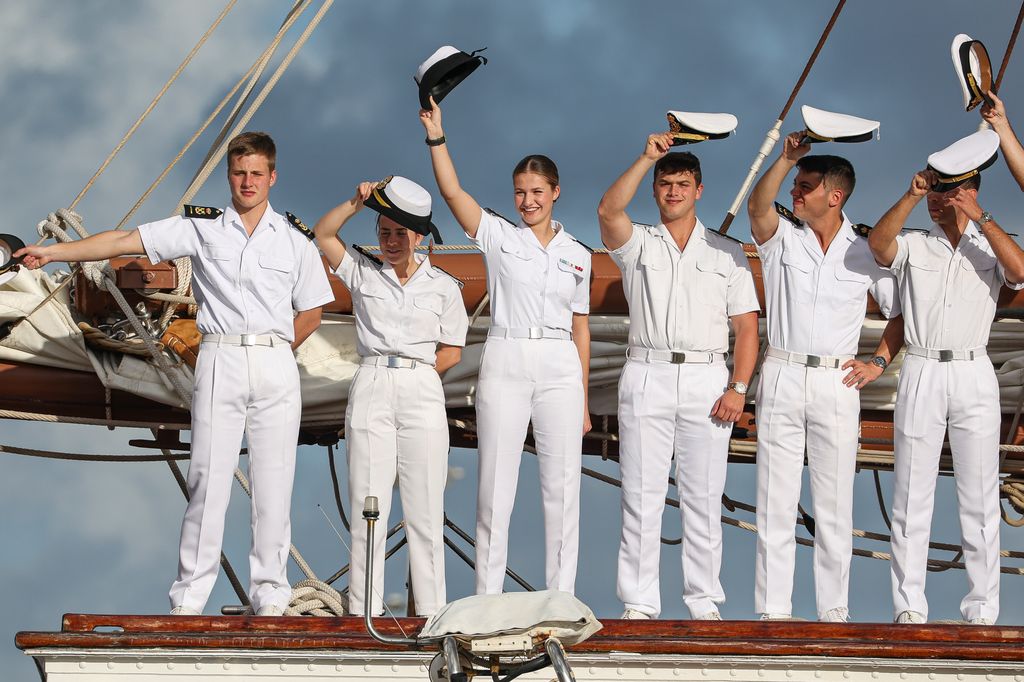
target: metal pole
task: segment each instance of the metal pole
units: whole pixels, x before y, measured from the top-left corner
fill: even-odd
[[[364,587],[364,622],[368,633],[375,639],[383,643],[417,647],[419,643],[416,639],[404,637],[393,637],[384,635],[377,631],[373,623],[372,614],[372,603],[373,553],[375,524],[379,516],[378,500],[376,496],[367,496],[364,502],[363,517],[367,525],[366,573]]]

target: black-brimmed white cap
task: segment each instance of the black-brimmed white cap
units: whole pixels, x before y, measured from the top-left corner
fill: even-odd
[[[446,45],[438,49],[420,65],[414,78],[419,88],[419,101],[422,109],[430,109],[429,99],[432,95],[435,102],[440,103],[445,96],[482,64],[487,63],[487,59],[478,55],[486,47],[468,54],[450,45]]]
[[[811,143],[826,142],[854,143],[868,141],[877,136],[880,126],[880,122],[846,114],[828,111],[809,106],[803,104],[801,111],[805,127],[805,135],[804,140]]]
[[[672,146],[691,144],[705,141],[711,139],[722,139],[729,136],[736,128],[738,124],[737,116],[727,113],[715,113],[668,111],[666,115],[673,138]]]
[[[432,222],[431,197],[428,191],[418,184],[402,176],[389,176],[376,184],[369,198],[365,201],[364,205],[393,220],[403,227],[425,236],[432,235],[437,243],[443,243],[438,230]]]
[[[959,34],[953,38],[951,46],[951,56],[957,79],[962,91],[965,110],[969,112],[984,101],[990,103],[987,93],[992,88],[992,76],[990,60],[986,49],[982,42],[971,38],[965,34]]]
[[[21,258],[13,258],[13,253],[25,247],[24,243],[21,239],[14,235],[8,234],[0,234],[0,285],[14,278],[19,270],[19,266],[21,262]]]
[[[933,191],[946,192],[965,182],[993,164],[998,157],[999,137],[994,131],[986,129],[974,133],[961,139],[942,150],[928,156],[928,168],[936,172],[939,176],[938,182],[932,187]]]

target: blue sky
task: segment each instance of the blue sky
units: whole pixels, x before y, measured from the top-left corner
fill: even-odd
[[[418,64],[442,43],[470,50],[486,46],[489,61],[443,103],[446,134],[464,185],[482,204],[511,213],[510,169],[526,153],[546,153],[559,164],[563,185],[557,216],[577,238],[597,246],[596,204],[604,190],[641,151],[647,134],[665,128],[665,110],[729,111],[741,120],[734,137],[694,148],[703,160],[705,190],[697,211],[707,225],[717,227],[835,5],[817,0],[712,2],[619,1],[482,3],[459,0],[369,2],[339,0],[249,127],[270,131],[279,143],[279,178],[271,203],[311,221],[350,194],[357,183],[397,172],[433,188],[412,78]],[[68,204],[220,10],[220,3],[49,0],[0,4],[0,92],[3,229],[34,240],[34,226],[46,213]],[[5,607],[0,615],[0,668],[12,671],[8,679],[36,679],[31,663],[12,646],[17,629],[57,629],[61,612],[165,612],[184,502],[164,464],[77,464],[4,456],[0,460],[0,540],[6,548],[0,568]],[[784,132],[800,128],[800,103],[881,120],[880,141],[828,150],[851,158],[860,177],[847,211],[856,222],[873,222],[897,199],[929,154],[976,130],[978,114],[963,111],[948,52],[952,36],[962,31],[985,41],[997,67],[1016,16],[1016,3],[860,0],[848,3],[784,127]],[[282,2],[242,1],[79,207],[91,232],[116,223],[262,49],[283,17]],[[618,615],[613,583],[619,515],[616,489],[584,479],[580,595],[601,616]],[[296,543],[321,576],[331,575],[346,554],[316,505],[335,517],[323,449],[301,448],[293,508]],[[134,431],[2,422],[0,443],[79,452],[126,452]],[[538,585],[543,580],[535,460],[526,455],[512,534],[512,566]],[[727,526],[723,577],[728,598],[722,613],[732,619],[752,616],[754,537]],[[856,558],[852,575],[853,615],[858,621],[891,619],[887,563]],[[172,210],[212,138],[206,136],[136,215],[136,223],[164,217]],[[1022,196],[1001,163],[986,172],[981,204],[1015,232]],[[448,513],[463,527],[472,528],[475,493],[474,453],[454,450],[451,460],[465,475],[448,485]],[[929,575],[933,618],[955,618],[967,582],[962,571]],[[224,549],[243,575],[247,572],[248,501],[236,490]],[[678,547],[665,547],[662,556],[665,617],[683,616]],[[941,480],[934,538],[954,543],[959,535],[950,480]],[[858,476],[856,526],[883,531],[869,473]],[[1001,623],[1024,623],[1024,577],[1004,577]],[[795,614],[814,617],[810,554],[799,549]],[[1023,109],[1021,54],[1011,64],[1002,91],[1012,120]],[[754,496],[753,466],[732,467],[727,494],[749,502]],[[454,599],[471,591],[471,572],[449,556],[449,595]],[[195,203],[224,205],[223,177],[218,170]],[[438,205],[434,218],[451,244],[463,241],[446,209]],[[630,209],[636,220],[656,220],[654,204],[642,191]],[[371,220],[359,218],[346,230],[355,242],[371,242]],[[223,578],[210,601],[210,610],[235,600]],[[388,591],[400,591],[404,553],[390,566]],[[1023,532],[1003,526],[1004,548],[1024,549]],[[664,535],[679,537],[678,514],[667,509]],[[730,234],[749,239],[745,215],[739,215]],[[586,462],[613,475],[615,466]]]

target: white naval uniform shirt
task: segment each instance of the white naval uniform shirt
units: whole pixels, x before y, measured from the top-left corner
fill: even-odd
[[[728,353],[728,317],[760,309],[751,272],[741,244],[707,229],[698,219],[684,250],[680,251],[674,239],[663,224],[653,227],[634,223],[631,237],[619,248],[609,253],[622,272],[622,280],[630,314],[629,345],[659,350],[692,351]]]
[[[1007,281],[1003,267],[998,261],[987,239],[972,220],[954,251],[942,228],[935,223],[928,232],[911,231],[897,236],[897,254],[889,269],[896,275],[905,321],[905,340],[907,344],[935,350],[969,350],[987,345],[1001,287],[1005,285],[1014,290],[1024,289],[1024,283],[1014,284]]]
[[[490,302],[492,326],[508,328],[525,328],[539,326],[572,331],[572,313],[589,314],[591,253],[566,232],[560,223],[552,221],[556,232],[546,249],[542,247],[531,229],[523,223],[515,225],[485,210],[481,210],[481,220],[476,236],[470,238],[484,253]]]
[[[294,341],[293,311],[306,311],[329,303],[335,299],[318,252],[309,239],[289,224],[285,217],[274,212],[269,204],[250,238],[240,217],[232,206],[225,208],[221,216],[212,219],[177,216],[138,226],[146,254],[153,263],[189,256],[193,270],[192,289],[198,304],[197,327],[202,334],[273,334],[289,342]]]
[[[381,264],[347,247],[343,258],[335,272],[352,294],[357,334],[357,352],[362,357],[396,355],[417,360],[432,365],[436,364],[436,343],[464,347],[468,326],[468,319],[459,285],[453,277],[431,265],[427,256],[416,256],[419,266],[403,287],[400,283],[392,266],[385,262]]]
[[[768,346],[791,352],[828,356],[857,354],[866,308],[866,293],[870,291],[886,318],[897,316],[900,311],[893,277],[876,263],[865,238],[858,235],[844,213],[843,221],[827,252],[823,253],[817,238],[809,227],[798,227],[781,215],[776,233],[757,248],[761,257],[767,314]]]

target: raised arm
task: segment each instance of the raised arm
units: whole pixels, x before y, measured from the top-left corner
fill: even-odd
[[[917,204],[928,192],[937,180],[937,176],[933,170],[923,170],[915,175],[908,190],[882,217],[871,231],[869,238],[869,246],[877,263],[885,267],[891,266],[897,255],[897,245],[896,238],[905,225],[907,219]]]
[[[1024,190],[1024,148],[1015,134],[1007,117],[1004,104],[992,91],[988,91],[993,105],[983,104],[980,110],[982,118],[991,125],[993,130],[1000,136],[1000,147],[1009,170],[1021,189]]]
[[[633,225],[626,211],[640,184],[652,166],[670,151],[672,140],[671,132],[653,134],[649,136],[643,153],[613,184],[606,192],[602,198],[598,208],[598,214],[602,240],[607,249],[615,250],[623,246],[632,237]]]
[[[136,229],[131,231],[112,230],[99,233],[77,241],[39,246],[30,245],[13,253],[14,257],[24,257],[23,264],[30,269],[35,269],[52,262],[82,262],[103,260],[119,256],[143,254],[145,251],[139,231]]]
[[[799,131],[788,134],[785,139],[782,152],[757,183],[751,193],[747,206],[753,240],[759,244],[763,244],[774,236],[778,228],[779,219],[774,207],[774,203],[785,179],[800,158],[810,151],[810,144],[802,141],[806,131]]]
[[[442,143],[429,146],[434,174],[441,194],[459,224],[471,238],[475,237],[481,221],[481,208],[472,196],[462,189],[446,144]],[[424,127],[428,141],[443,140],[444,134],[441,123],[441,110],[431,96],[431,110],[421,109],[419,113],[420,121]]]
[[[338,269],[344,257],[346,250],[345,244],[338,236],[341,229],[349,219],[362,209],[364,202],[372,194],[374,183],[364,182],[358,185],[354,196],[349,200],[333,208],[318,220],[314,227],[314,233],[317,243],[330,265],[331,269]]]
[[[988,241],[997,259],[1002,267],[1007,281],[1011,284],[1019,284],[1024,282],[1024,251],[1000,226],[994,218],[982,224],[978,222],[983,212],[977,201],[977,192],[973,190],[966,190],[961,187],[948,193],[945,198],[946,203],[959,209],[971,220],[979,224],[979,229]]]

